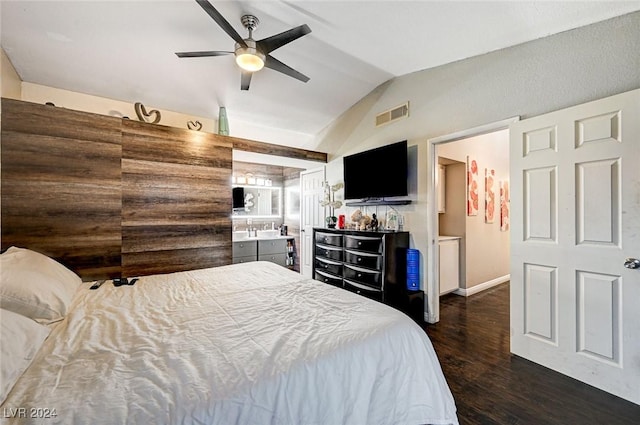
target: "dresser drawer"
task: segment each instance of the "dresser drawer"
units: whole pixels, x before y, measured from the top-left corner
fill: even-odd
[[[343,287],[348,290],[377,301],[383,301],[383,292],[380,290],[378,290],[361,285],[356,282],[350,281],[345,279]]]
[[[249,256],[235,257],[232,258],[232,262],[233,264],[244,263],[248,262],[257,261],[257,258],[254,254],[253,256]]]
[[[282,266],[286,266],[287,264],[287,254],[285,253],[279,253],[275,254],[263,254],[258,256],[258,260],[261,261],[267,261],[275,263]]]
[[[328,233],[316,232],[315,237],[315,242],[317,243],[334,246],[339,247],[343,246],[343,235],[337,235]]]
[[[245,241],[233,242],[232,247],[232,256],[235,257],[257,256],[257,241]]]
[[[379,270],[381,270],[383,263],[382,259],[382,255],[378,254],[372,254],[363,252],[353,251],[345,251],[345,262],[363,267]]]
[[[344,265],[344,275],[345,279],[349,279],[358,282],[370,285],[377,287],[380,287],[382,283],[382,273],[378,271],[369,270],[349,265]]]
[[[382,238],[378,237],[360,236],[347,235],[345,238],[345,247],[349,249],[353,249],[375,253],[383,253],[383,247]]]
[[[342,287],[342,278],[320,271],[316,271],[315,274],[315,280],[330,284],[335,286]]]
[[[342,276],[343,267],[342,263],[330,260],[319,258],[315,258],[315,271],[322,271],[333,274],[333,275]]]
[[[343,251],[342,247],[338,247],[327,245],[316,244],[315,249],[315,255],[338,261],[342,261]]]
[[[287,239],[269,239],[267,240],[258,240],[258,255],[261,256],[267,254],[279,254],[287,252]]]

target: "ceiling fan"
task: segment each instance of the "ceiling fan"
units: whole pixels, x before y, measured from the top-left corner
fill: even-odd
[[[310,78],[274,58],[270,53],[275,50],[311,32],[310,28],[305,24],[273,36],[257,41],[252,39],[252,33],[259,23],[258,18],[252,15],[243,15],[241,19],[243,25],[249,32],[248,38],[243,39],[220,13],[206,0],[195,0],[215,22],[232,38],[236,41],[234,51],[209,51],[187,52],[176,52],[177,56],[181,58],[218,56],[234,54],[238,65],[242,69],[241,80],[241,90],[248,90],[253,72],[258,71],[264,67],[277,71],[306,83]]]

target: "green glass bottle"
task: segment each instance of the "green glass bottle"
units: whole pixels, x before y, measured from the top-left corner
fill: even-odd
[[[229,128],[227,116],[226,112],[226,108],[223,106],[219,108],[218,125],[218,134],[223,135],[229,135]]]

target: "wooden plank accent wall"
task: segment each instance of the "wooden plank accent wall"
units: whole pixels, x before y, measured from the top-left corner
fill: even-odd
[[[232,149],[237,149],[326,162],[326,154],[208,133],[175,128],[3,98],[0,168],[1,172],[1,250],[14,245],[39,251],[59,261],[76,272],[85,280],[123,276],[136,276],[217,266],[231,263]]]
[[[122,143],[122,259],[124,276],[135,276],[217,266],[231,263],[231,219],[232,193],[231,189],[232,143],[225,137],[212,134],[123,120]]]
[[[82,276],[86,280],[120,275],[121,260],[121,167],[121,119],[2,98],[1,188],[2,192],[1,217],[1,250],[14,246],[26,247],[43,253],[59,261]]]
[[[327,154],[322,152],[313,151],[297,148],[260,142],[233,137],[227,137],[233,144],[234,149],[245,151],[279,156],[327,163]]]

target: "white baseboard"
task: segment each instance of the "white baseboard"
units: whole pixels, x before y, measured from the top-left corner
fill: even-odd
[[[510,280],[510,274],[505,275],[480,284],[472,286],[471,288],[459,288],[452,293],[459,295],[467,297],[477,293],[488,289]]]

